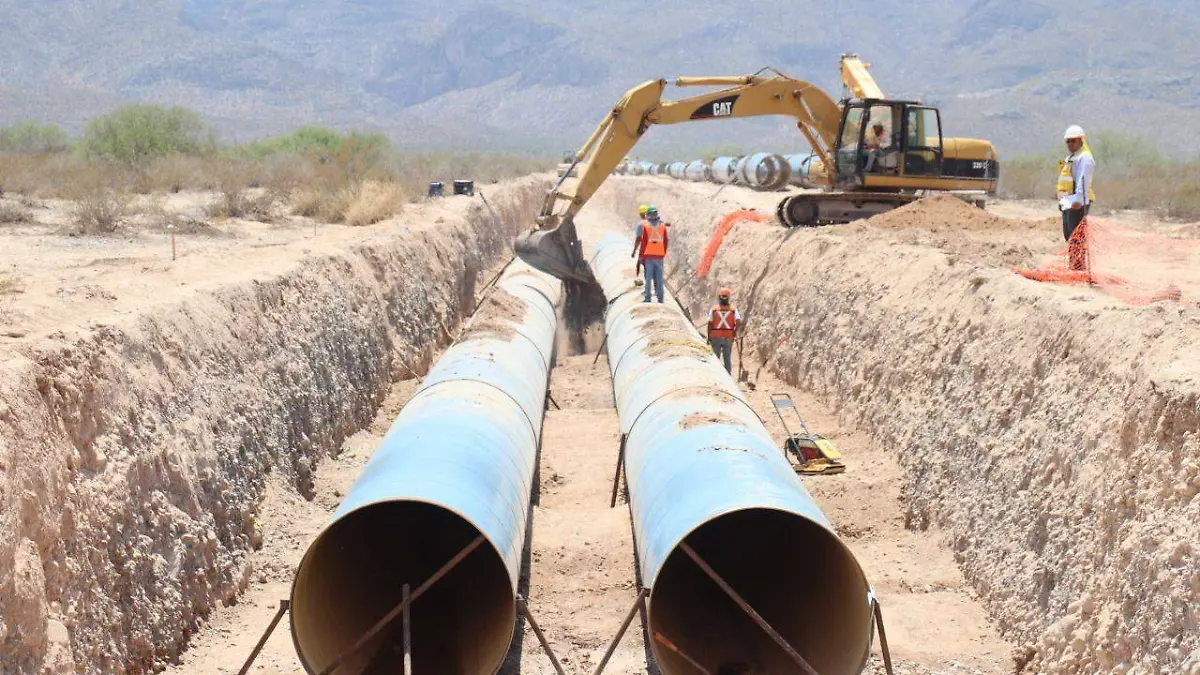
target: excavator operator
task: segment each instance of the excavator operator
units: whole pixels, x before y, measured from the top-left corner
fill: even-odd
[[[867,136],[866,143],[867,150],[874,150],[879,151],[884,149],[890,144],[882,122],[877,121],[873,124],[872,133]]]
[[[651,283],[655,285],[655,294],[660,305],[664,300],[663,265],[668,246],[667,235],[667,224],[661,221],[656,206],[649,205],[644,218],[640,224],[639,236],[635,241],[631,257],[638,256],[640,265],[644,272],[644,302],[651,302]]]
[[[895,168],[895,149],[891,139],[882,122],[877,121],[873,124],[871,133],[866,134],[864,141],[864,147],[868,155],[865,170],[869,172],[886,170]]]

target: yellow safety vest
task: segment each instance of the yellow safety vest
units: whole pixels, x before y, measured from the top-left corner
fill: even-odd
[[[1089,148],[1085,142],[1078,153],[1070,156],[1064,161],[1059,161],[1060,172],[1057,179],[1056,188],[1057,197],[1060,199],[1065,196],[1074,194],[1076,189],[1073,173],[1073,166],[1076,161],[1085,154],[1090,157],[1092,156]],[[1088,187],[1088,204],[1092,203],[1095,199],[1094,191],[1090,185]]]

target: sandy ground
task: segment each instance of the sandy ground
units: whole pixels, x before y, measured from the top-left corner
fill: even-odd
[[[216,197],[207,193],[188,192],[152,199],[143,196],[134,207],[165,215],[139,216],[113,234],[86,236],[72,234],[70,202],[43,199],[30,211],[34,222],[0,226],[0,278],[9,278],[11,287],[0,293],[0,349],[14,344],[14,339],[119,319],[150,310],[152,305],[175,302],[249,278],[268,278],[295,267],[306,259],[318,258],[333,250],[405,234],[459,212],[471,197],[457,196],[408,206],[401,218],[362,228],[323,224],[304,217],[280,215],[271,222],[207,218],[203,207]],[[172,254],[172,234],[165,223],[180,223]]]

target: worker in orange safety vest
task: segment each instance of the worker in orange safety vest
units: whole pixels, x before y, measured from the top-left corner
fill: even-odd
[[[718,303],[711,308],[707,329],[707,336],[715,354],[723,360],[723,364],[727,371],[732,375],[732,351],[734,341],[741,323],[741,316],[737,309],[731,305],[731,290],[727,288],[721,288],[718,294]]]
[[[664,300],[664,290],[663,267],[668,245],[667,229],[668,224],[661,221],[656,206],[649,205],[645,217],[641,222],[640,236],[635,240],[631,257],[638,256],[645,275],[644,294],[644,302],[651,302],[651,285],[654,284],[657,301],[662,304]]]

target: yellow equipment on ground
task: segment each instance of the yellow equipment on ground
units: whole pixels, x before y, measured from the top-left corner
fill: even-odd
[[[797,474],[808,475],[837,474],[844,472],[846,467],[832,441],[820,435],[810,432],[788,393],[772,393],[770,398],[776,412],[788,435],[784,445],[785,455],[790,452],[797,462],[792,465]],[[798,433],[793,430],[784,414],[785,410],[791,410],[803,433]]]
[[[593,281],[575,232],[574,217],[652,125],[770,115],[792,116],[821,164],[810,174],[822,191],[790,195],[779,203],[776,217],[787,227],[846,222],[880,213],[917,199],[923,191],[995,191],[998,178],[997,154],[992,143],[983,140],[943,138],[939,110],[917,101],[887,100],[858,57],[847,53],[841,60],[842,78],[848,94],[840,104],[816,86],[767,68],[754,75],[723,77],[677,77],[675,86],[722,86],[727,88],[679,100],[662,101],[666,79],[648,81],[628,91],[559,173],[560,179],[548,194],[537,219],[537,228],[522,234],[514,245],[517,255],[535,268],[564,279],[586,282]],[[875,124],[882,123],[882,135],[874,132]]]

